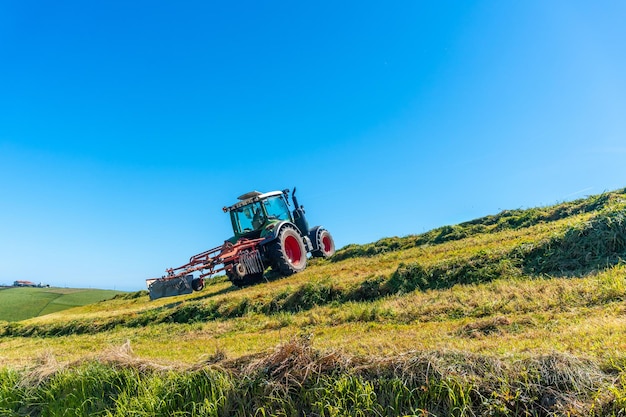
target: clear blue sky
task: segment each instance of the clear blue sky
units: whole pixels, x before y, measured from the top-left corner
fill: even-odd
[[[333,234],[338,246],[421,232],[509,209],[546,205],[626,187],[626,3],[620,1],[399,1],[395,2],[199,1],[69,1],[3,0],[0,11],[0,284],[22,279],[62,286],[135,290],[145,288],[145,278],[163,275],[165,268],[185,263],[191,255],[221,244],[231,233],[228,217],[220,210],[248,190],[268,191],[297,186],[311,224],[324,224]]]

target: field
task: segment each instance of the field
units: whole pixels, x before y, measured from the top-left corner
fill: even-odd
[[[294,416],[601,415],[626,415],[626,229],[626,189],[552,206],[525,210],[512,210],[417,235],[387,238],[367,245],[348,245],[329,260],[313,260],[305,272],[280,280],[268,274],[264,283],[238,290],[222,277],[208,281],[205,290],[190,295],[149,301],[145,292],[117,296],[113,299],[18,322],[0,324],[0,401],[0,415],[85,415]]]
[[[112,298],[122,292],[110,290],[89,289],[47,288],[16,287],[4,287],[0,293],[0,321],[19,321],[60,311],[75,307],[94,303]]]

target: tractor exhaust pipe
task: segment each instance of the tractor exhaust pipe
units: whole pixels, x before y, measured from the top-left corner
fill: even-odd
[[[292,193],[292,198],[294,206],[293,215],[295,224],[300,231],[303,236],[308,236],[310,230],[307,219],[306,220],[305,214],[304,207],[299,205],[298,201],[295,194],[296,192],[296,187],[294,187]]]

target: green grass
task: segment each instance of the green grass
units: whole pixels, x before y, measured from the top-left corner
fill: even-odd
[[[502,416],[584,415],[589,416],[624,415],[624,376],[614,378],[619,368],[602,369],[591,361],[556,352],[514,362],[504,361],[492,356],[463,353],[459,351],[422,351],[385,359],[362,359],[357,362],[350,358],[313,349],[307,340],[302,338],[282,344],[265,357],[244,367],[160,368],[133,361],[129,355],[84,362],[49,373],[5,370],[0,372],[0,415],[16,416],[35,415],[162,416],[175,415],[198,416],[396,416],[404,415],[451,416],[495,415]]]
[[[306,271],[280,280],[268,275],[266,282],[239,290],[222,277],[209,281],[202,292],[150,301],[145,291],[26,320],[0,324],[0,362],[8,366],[0,372],[0,415],[116,415],[265,416],[530,415],[626,416],[626,189],[543,208],[508,211],[418,235],[388,238],[366,245],[349,245],[329,260],[312,260]]]
[[[7,321],[11,322],[18,321],[65,310],[72,307],[81,306],[109,299],[120,293],[119,291],[94,289],[39,288],[23,287],[7,288],[0,292],[0,321]]]

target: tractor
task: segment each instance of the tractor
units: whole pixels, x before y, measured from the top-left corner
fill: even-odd
[[[225,213],[229,213],[234,235],[220,246],[192,256],[189,262],[177,268],[166,269],[166,275],[160,278],[153,278],[146,280],[151,299],[190,293],[204,288],[204,278],[223,270],[233,285],[240,287],[259,282],[268,268],[282,276],[287,276],[303,271],[306,267],[309,253],[312,257],[328,258],[336,252],[332,235],[322,226],[309,227],[303,206],[298,205],[295,186],[291,194],[294,207],[291,212],[289,208],[289,189],[264,193],[256,191],[249,192],[238,197],[238,202],[222,209]],[[201,272],[198,277],[193,276],[195,272]]]

